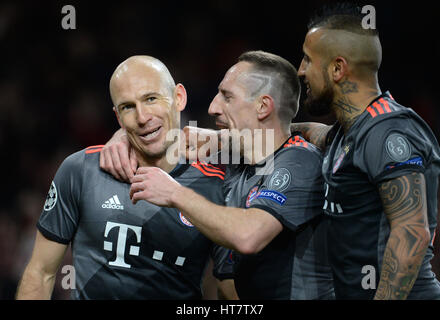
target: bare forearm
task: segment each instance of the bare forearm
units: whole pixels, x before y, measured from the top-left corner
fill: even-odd
[[[282,231],[282,225],[275,217],[263,210],[256,208],[247,208],[249,209],[220,206],[209,201],[192,190],[184,187],[181,187],[172,194],[172,206],[180,209],[185,216],[206,236],[216,243],[225,247],[230,248],[243,254],[254,254],[260,251],[278,234]]]
[[[246,225],[245,209],[237,208],[230,208],[217,205],[209,201],[189,188],[181,187],[173,194],[172,202],[174,207],[178,208],[199,230],[213,241],[223,246],[237,250],[237,237],[246,233],[241,226]],[[234,217],[231,216],[234,210]]]
[[[410,252],[415,250],[413,241],[402,232],[391,232],[387,245],[385,249],[379,283],[376,293],[375,299],[386,300],[390,299],[395,300],[406,299],[412,288],[417,278],[419,270],[426,252],[427,246],[426,242],[417,244],[416,252]],[[424,230],[418,230],[423,234]],[[418,232],[414,228],[413,232]]]
[[[41,273],[30,270],[26,270],[19,284],[16,296],[16,300],[49,300],[51,297],[55,281],[55,275],[51,276],[45,276]]]
[[[181,185],[165,172],[159,168],[147,167],[141,167],[137,171],[130,189],[130,198],[135,205],[139,200],[144,200],[159,206],[165,206],[179,209],[185,217],[189,219],[200,231],[213,241],[221,245],[246,254],[256,253],[265,247],[283,228],[281,223],[271,214],[259,208],[239,208],[220,206],[208,200],[191,189]]]
[[[321,123],[313,122],[304,122],[302,123],[292,123],[290,128],[292,132],[297,131],[301,132],[304,138],[322,150],[324,150],[326,146],[325,145],[327,134],[332,127]]]
[[[375,299],[406,299],[412,288],[417,278],[419,270],[424,258],[430,240],[430,236],[427,222],[425,181],[423,174],[417,173],[412,173],[381,184],[379,189],[385,213],[390,224],[391,231],[384,254],[379,284],[376,293]]]

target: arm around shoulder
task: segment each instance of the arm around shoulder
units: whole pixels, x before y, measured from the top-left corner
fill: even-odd
[[[303,137],[307,140],[313,144],[321,150],[325,150],[326,146],[326,141],[327,135],[330,130],[333,127],[331,126],[320,123],[314,122],[305,122],[301,123],[291,123],[290,128],[291,132],[300,131]]]

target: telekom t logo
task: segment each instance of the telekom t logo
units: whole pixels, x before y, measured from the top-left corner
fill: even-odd
[[[108,221],[106,225],[104,236],[107,238],[109,231],[117,226],[119,228],[116,251],[116,260],[108,262],[110,265],[115,266],[129,268],[132,266],[126,263],[124,259],[127,237],[127,233],[129,229],[133,231],[136,235],[136,239],[137,243],[141,243],[141,235],[142,227],[112,222]],[[140,247],[138,246],[131,245],[129,250],[129,254],[135,256],[139,256],[139,251]],[[109,251],[113,251],[113,243],[109,241],[104,241],[104,250]]]

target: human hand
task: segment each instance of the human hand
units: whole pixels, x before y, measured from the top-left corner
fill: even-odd
[[[168,174],[161,169],[156,167],[141,167],[137,169],[136,174],[133,178],[130,190],[130,198],[135,205],[140,200],[144,200],[159,206],[172,207],[172,195],[181,185]]]
[[[125,130],[119,129],[105,145],[101,151],[100,156],[100,167],[117,179],[124,182],[130,182],[136,171],[138,163],[135,153],[128,140]]]
[[[186,152],[185,156],[187,160],[193,161],[206,159],[213,153],[212,151],[216,152],[220,151],[221,145],[221,141],[219,138],[219,131],[208,129],[189,126],[185,126],[183,129],[185,136],[185,140]]]

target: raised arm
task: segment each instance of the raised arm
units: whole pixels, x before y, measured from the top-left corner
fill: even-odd
[[[23,275],[20,281],[16,295],[16,300],[40,300],[45,299],[49,300],[51,297],[55,282],[55,276],[64,256],[67,246],[47,239],[38,231],[37,232],[35,243],[31,259],[25,270]]]
[[[136,155],[128,140],[126,133],[124,129],[119,129],[105,145],[100,154],[100,168],[109,173],[118,180],[125,182],[131,182],[138,165]],[[221,146],[229,142],[228,130],[215,130],[195,127],[185,126],[183,130],[185,137],[185,152],[184,156],[188,159],[192,160],[201,159],[210,156],[211,148],[202,147],[209,144],[214,136],[218,144],[214,149],[220,152]]]
[[[331,128],[332,127],[321,123],[313,122],[304,122],[302,123],[291,123],[290,128],[292,133],[296,131],[301,132],[304,138],[316,146],[323,151],[325,150],[326,146],[325,144],[327,135]]]
[[[390,235],[385,249],[378,287],[376,292],[375,299],[406,299],[412,288],[417,278],[419,270],[424,258],[430,239],[430,234],[428,226],[425,182],[424,175],[420,173],[413,173],[381,183],[379,187],[379,192],[382,200],[384,211],[390,225]]]

